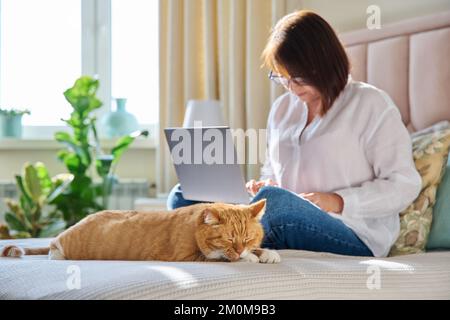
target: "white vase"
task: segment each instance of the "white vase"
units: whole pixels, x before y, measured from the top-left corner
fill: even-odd
[[[126,109],[126,103],[127,99],[122,98],[115,99],[117,105],[116,110],[108,113],[102,118],[100,123],[102,131],[107,138],[115,138],[130,134],[135,131],[139,130],[139,124],[136,117],[130,113]]]

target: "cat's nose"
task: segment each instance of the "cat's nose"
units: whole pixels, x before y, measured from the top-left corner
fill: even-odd
[[[240,254],[239,255],[244,251],[244,247],[241,245],[236,245],[235,248],[236,253]]]

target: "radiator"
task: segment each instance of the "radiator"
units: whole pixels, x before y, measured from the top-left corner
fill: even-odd
[[[110,198],[109,209],[116,210],[121,210],[134,209],[134,204],[136,199],[149,197],[150,185],[148,181],[139,179],[140,180],[122,180],[113,187],[113,192]],[[0,221],[4,222],[4,215],[8,210],[4,200],[7,198],[18,199],[18,192],[15,183],[7,182],[0,182]]]

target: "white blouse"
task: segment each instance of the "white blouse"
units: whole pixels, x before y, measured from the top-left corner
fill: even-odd
[[[322,117],[318,116],[305,128],[308,112],[305,102],[295,95],[288,92],[278,98],[272,106],[268,120],[268,140],[266,161],[261,171],[261,179],[271,178],[277,182],[279,186],[295,193],[322,192],[331,192],[339,194],[345,200],[342,214],[328,213],[334,217],[340,219],[357,234],[360,239],[368,246],[376,257],[386,256],[399,235],[400,226],[399,213],[411,204],[421,191],[421,178],[416,169],[413,161],[410,135],[402,122],[399,111],[389,96],[384,92],[371,85],[353,80],[349,77],[348,83],[327,113]]]

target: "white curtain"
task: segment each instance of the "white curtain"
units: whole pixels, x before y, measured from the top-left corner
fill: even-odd
[[[160,122],[159,134],[160,146],[157,156],[157,178],[158,192],[167,193],[177,181],[162,130],[166,127],[182,125],[186,102],[191,99],[219,99],[222,103],[227,124],[232,128],[253,129],[266,128],[266,122],[271,103],[282,91],[271,84],[267,77],[267,70],[261,68],[262,61],[260,57],[274,23],[283,16],[302,7],[300,0],[160,0]],[[245,170],[247,179],[259,177],[259,165],[248,165]]]

